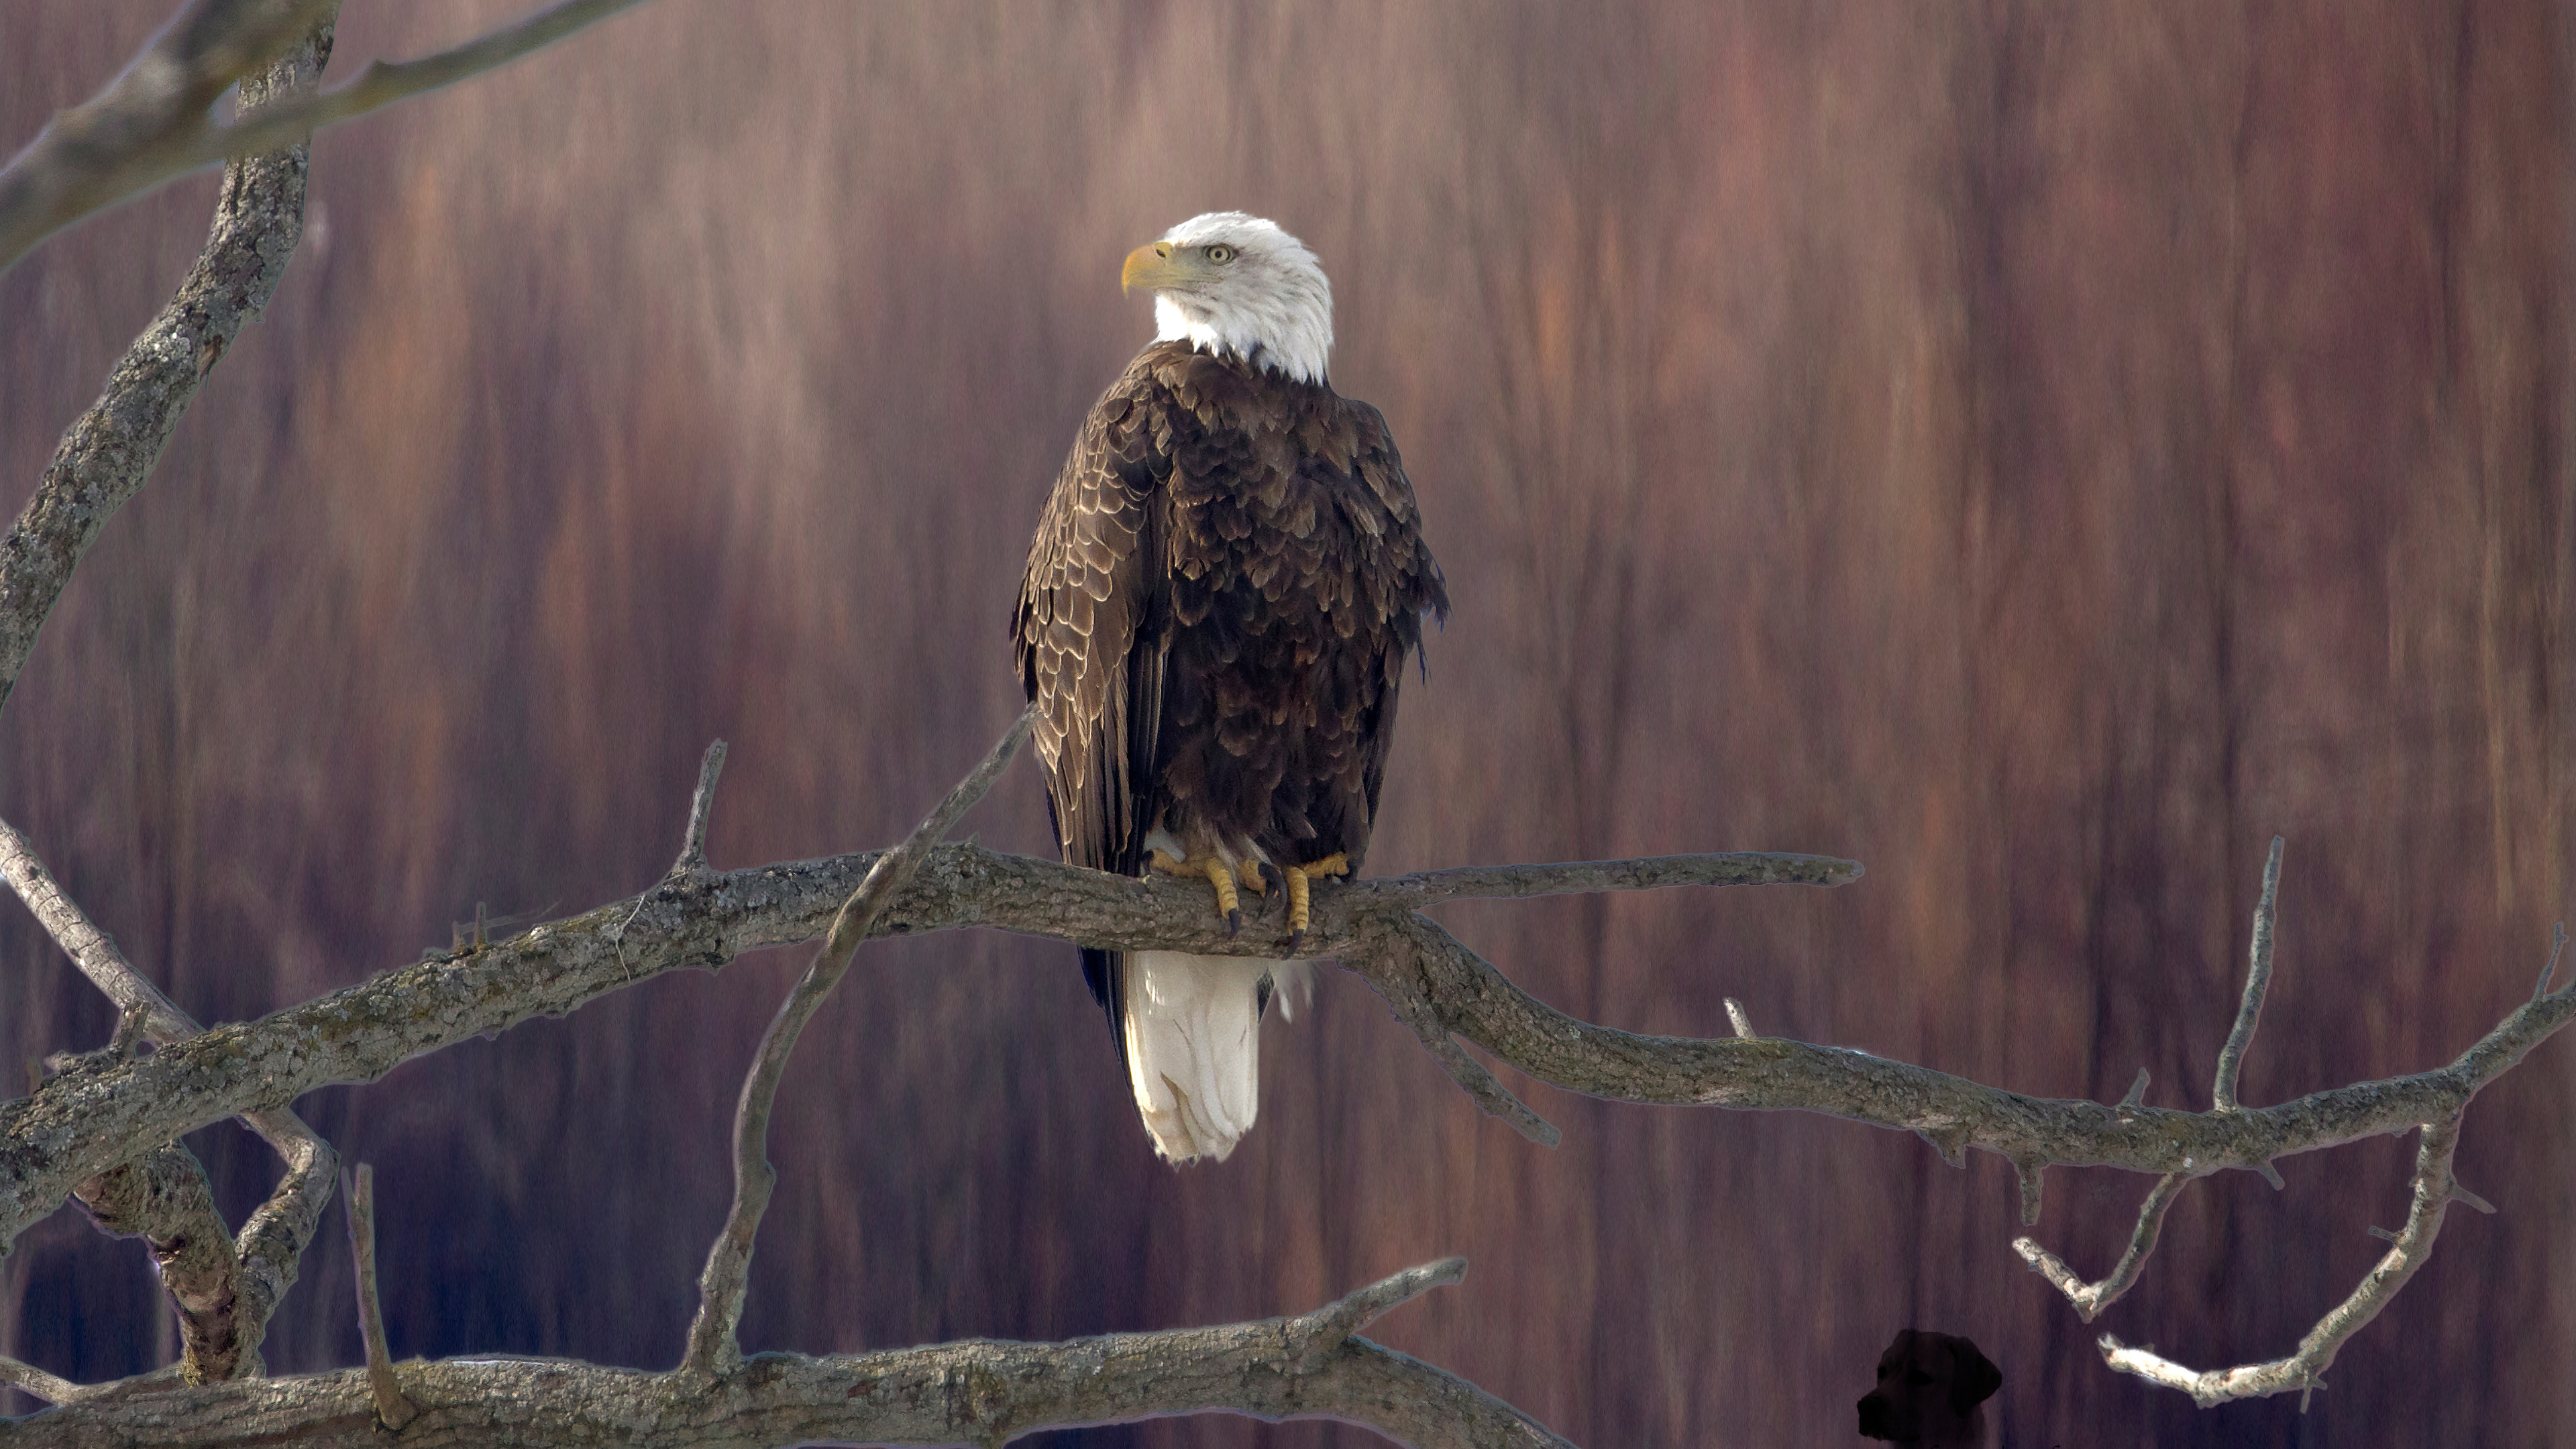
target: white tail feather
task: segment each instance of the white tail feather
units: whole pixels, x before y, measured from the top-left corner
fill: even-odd
[[[1128,954],[1124,968],[1124,1034],[1133,1090],[1146,1127],[1162,1157],[1177,1164],[1205,1155],[1223,1161],[1254,1123],[1258,1109],[1260,980],[1271,973],[1312,993],[1306,964],[1147,951]]]

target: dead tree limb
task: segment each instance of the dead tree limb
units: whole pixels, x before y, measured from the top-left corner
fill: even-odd
[[[2344,1301],[2328,1312],[2301,1341],[2296,1352],[2281,1360],[2203,1372],[2192,1371],[2147,1349],[2130,1347],[2107,1333],[2099,1344],[2109,1367],[2188,1393],[2203,1408],[2234,1400],[2297,1391],[2302,1395],[2302,1410],[2346,1340],[2380,1313],[2428,1258],[2450,1202],[2465,1199],[2451,1174],[2458,1139],[2459,1113],[2422,1127],[2416,1170],[2410,1181],[2411,1204],[2403,1230],[2387,1236],[2393,1245]]]
[[[376,1268],[371,1165],[360,1163],[344,1196],[344,1215],[353,1258],[354,1281],[369,1392],[376,1419],[384,1430],[398,1432],[418,1414],[402,1392],[391,1360],[383,1320]]]
[[[1379,1312],[1459,1276],[1465,1264],[1455,1259],[1411,1269],[1309,1314],[1219,1327],[1118,1334],[1054,1343],[972,1341],[826,1358],[764,1353],[713,1379],[683,1369],[659,1374],[558,1360],[463,1358],[402,1366],[404,1396],[420,1411],[401,1437],[505,1446],[614,1442],[742,1449],[816,1440],[896,1445],[1000,1444],[1028,1432],[1215,1410],[1273,1420],[1326,1417],[1359,1424],[1421,1449],[1564,1449],[1566,1441],[1466,1381],[1355,1334]],[[71,1401],[9,1428],[11,1449],[71,1449],[111,1440],[192,1449],[294,1442],[317,1449],[382,1449],[367,1373],[358,1370],[207,1388],[72,1389],[52,1381]]]
[[[743,1363],[737,1337],[755,1238],[775,1186],[776,1172],[765,1156],[768,1128],[777,1090],[801,1031],[849,967],[857,949],[897,891],[909,882],[923,858],[990,789],[1028,736],[1034,714],[1025,711],[984,759],[899,846],[881,855],[839,911],[810,964],[764,1033],[738,1097],[733,1146],[734,1199],[702,1270],[700,1305],[692,1325],[682,1369],[708,1377],[733,1372]],[[703,834],[714,778],[723,754],[711,746],[693,807],[684,865],[696,854],[702,863]]]
[[[2448,1205],[2455,1200],[2492,1214],[2494,1207],[2459,1185],[2451,1170],[2461,1124],[2471,1097],[2487,1077],[2469,1085],[2439,1112],[2420,1123],[2418,1165],[2411,1180],[2412,1204],[2402,1231],[2373,1230],[2393,1245],[2347,1299],[2326,1314],[2287,1358],[2200,1373],[2105,1334],[2099,1343],[2109,1367],[2190,1393],[2200,1406],[2294,1391],[2302,1393],[2302,1410],[2344,1343],[2388,1304],[2428,1257]],[[2187,1163],[2161,1177],[2142,1205],[2130,1244],[2109,1277],[2088,1285],[2064,1260],[2025,1235],[2012,1244],[2032,1269],[2061,1291],[2087,1323],[2129,1289],[2154,1248],[2163,1217],[2188,1182],[2223,1165],[2248,1166],[2279,1189],[2283,1181],[2268,1159],[2254,1164]],[[2272,974],[2282,841],[2276,836],[2270,849],[2252,930],[2247,985],[2214,1078],[2211,1117],[2221,1119],[2246,1112],[2235,1096],[2238,1076]],[[2529,1010],[2546,1001],[2566,1001],[2571,991],[2546,992],[2565,938],[2562,925]],[[2147,1083],[2143,1070],[2122,1107],[2134,1111]],[[2515,1021],[2510,1019],[2487,1039],[2491,1043]]]
[[[2027,1096],[1860,1051],[1774,1038],[1700,1039],[1633,1034],[1581,1021],[1541,1004],[1408,905],[1423,896],[1454,894],[1438,873],[1317,891],[1311,941],[1384,992],[1428,1001],[1442,1026],[1524,1073],[1566,1089],[1621,1101],[1817,1111],[1920,1133],[1944,1148],[2152,1173],[2257,1170],[2279,1156],[2408,1129],[2446,1115],[2576,1017],[2576,993],[2550,992],[2518,1008],[2448,1065],[2222,1115]],[[329,1084],[373,1080],[412,1056],[542,1015],[560,1015],[625,984],[678,966],[723,964],[741,951],[815,938],[878,857],[870,852],[663,881],[647,893],[471,950],[439,953],[315,1001],[69,1080],[0,1108],[0,1134],[25,1147],[0,1161],[0,1232],[19,1233],[82,1177],[115,1165],[121,1146],[157,1140]],[[1283,946],[1276,921],[1250,921],[1231,939],[1189,881],[1131,880],[966,845],[938,846],[872,929],[895,936],[978,924],[1107,948],[1257,955]],[[1857,874],[1849,863],[1821,857],[1667,857],[1644,882],[1839,881]],[[1529,880],[1552,888],[1582,867],[1477,867],[1476,888],[1494,892]]]
[[[746,950],[811,940],[822,934],[880,855],[878,851],[664,880],[644,893],[498,941],[444,952],[255,1022],[230,1024],[134,1060],[50,1082],[29,1098],[0,1105],[0,1138],[24,1147],[0,1157],[0,1233],[13,1237],[63,1198],[73,1181],[114,1165],[120,1145],[166,1140],[226,1116],[278,1106],[322,1085],[375,1080],[409,1058],[537,1017],[564,1014],[604,994],[674,967],[720,965]],[[1609,1050],[1525,1051],[1523,1038],[1572,1024],[1478,962],[1440,967],[1428,998],[1463,1035],[1517,1067],[1575,1090],[1642,1101],[1728,1101],[1802,1079],[1820,1088],[1794,1104],[1910,1127],[1980,1113],[2024,1137],[2053,1119],[1963,1080],[1858,1053],[1771,1040],[1710,1042],[1638,1036],[1573,1022]],[[1255,955],[1284,947],[1284,923],[1264,918],[1230,939],[1190,881],[1129,879],[954,843],[928,850],[913,881],[891,900],[870,935],[894,936],[980,925],[1098,946]],[[1858,873],[1850,863],[1822,857],[1714,855],[1588,866],[1475,867],[1462,891],[1441,872],[1317,891],[1309,939],[1318,955],[1337,954],[1371,981],[1412,967],[1384,964],[1370,949],[1411,921],[1410,902],[1467,893],[1537,894],[1599,870],[1638,884],[1843,881]],[[2136,1130],[2099,1146],[2101,1155],[2152,1164],[2174,1149]],[[1825,1086],[1863,1067],[1885,1080],[1859,1097]],[[2291,1126],[2258,1115],[2237,1130],[2287,1132]],[[1893,1101],[1906,1090],[1927,1098],[1932,1116]],[[2109,1117],[2099,1104],[2077,1103],[2066,1111]],[[1459,983],[1493,1001],[1458,1000]]]
[[[265,107],[250,105],[249,81],[300,35],[331,26],[339,0],[190,0],[118,77],[86,103],[62,112],[0,172],[0,272],[58,229],[194,171],[236,157],[290,147],[300,153],[314,131],[505,65],[636,3],[632,0],[569,0],[444,52],[406,62],[372,62],[356,81],[335,90],[316,93],[308,76],[293,95]],[[222,93],[241,81],[245,105],[229,125],[212,113]]]
[[[260,1348],[270,1317],[298,1275],[300,1261],[331,1195],[338,1155],[291,1110],[281,1107],[245,1114],[243,1120],[277,1152],[287,1167],[276,1190],[233,1237],[217,1214],[201,1163],[175,1140],[77,1184],[73,1193],[103,1231],[145,1238],[181,1326],[181,1376],[192,1384],[261,1373]],[[0,872],[52,937],[121,1012],[118,1039],[105,1058],[84,1068],[126,1060],[143,1041],[165,1046],[201,1033],[201,1028],[125,960],[110,939],[64,894],[20,831],[0,820]]]
[[[269,305],[302,232],[309,147],[299,143],[227,165],[210,238],[187,279],[116,364],[99,400],[66,432],[33,497],[0,544],[0,706],[5,704],[45,619],[108,519],[142,487],[202,383],[243,328]],[[252,116],[318,75],[332,44],[328,16],[288,57],[240,78],[243,113]],[[243,59],[240,47],[223,50],[226,66],[264,64],[283,47],[293,31],[277,31],[278,48]],[[130,75],[156,67],[140,61]],[[172,33],[190,27],[185,14]]]

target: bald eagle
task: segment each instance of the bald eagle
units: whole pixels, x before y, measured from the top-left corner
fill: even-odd
[[[1286,896],[1292,953],[1308,924],[1310,881],[1360,866],[1377,810],[1406,656],[1419,646],[1423,615],[1446,616],[1443,578],[1421,539],[1417,503],[1379,411],[1333,392],[1325,375],[1332,334],[1330,287],[1312,252],[1272,222],[1231,211],[1194,217],[1126,257],[1122,286],[1154,293],[1158,334],[1093,407],[1062,470],[1033,539],[1013,627],[1063,857],[1070,863],[1137,877],[1152,869],[1205,878],[1229,927],[1240,927],[1240,892]],[[1224,1159],[1256,1119],[1259,1021],[1277,987],[1309,989],[1304,962],[1084,950],[1085,979],[1109,1016],[1144,1124],[1165,1160]]]

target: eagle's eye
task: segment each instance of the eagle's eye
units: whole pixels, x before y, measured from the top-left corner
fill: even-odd
[[[1215,244],[1208,247],[1205,253],[1209,261],[1220,264],[1227,263],[1235,259],[1238,250],[1226,244]]]

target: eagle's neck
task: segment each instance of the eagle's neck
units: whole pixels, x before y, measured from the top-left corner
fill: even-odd
[[[1157,341],[1187,341],[1197,350],[1238,360],[1252,369],[1275,371],[1294,382],[1325,384],[1332,336],[1329,296],[1319,299],[1291,293],[1219,310],[1195,299],[1156,295]]]

